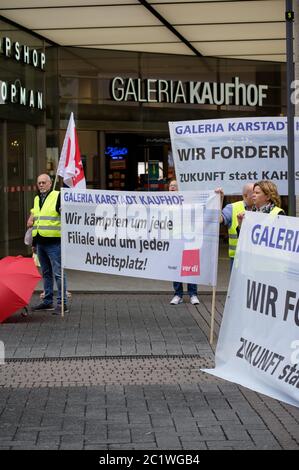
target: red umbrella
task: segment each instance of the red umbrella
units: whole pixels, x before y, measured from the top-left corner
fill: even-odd
[[[25,258],[21,256],[13,257],[11,255],[0,260],[0,323],[19,309],[27,305],[31,299],[32,293],[36,285],[41,278],[32,258]]]

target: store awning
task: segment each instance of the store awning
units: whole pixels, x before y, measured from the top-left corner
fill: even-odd
[[[273,61],[285,61],[285,0],[260,0],[240,1],[218,0],[190,0],[186,1],[174,0],[88,0],[85,6],[81,0],[11,0],[1,0],[0,15],[30,30],[59,45],[66,46],[146,52],[234,58]]]

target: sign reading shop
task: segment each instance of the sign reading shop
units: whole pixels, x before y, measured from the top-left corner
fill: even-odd
[[[216,82],[180,81],[157,79],[124,78],[117,76],[111,82],[111,93],[114,100],[119,102],[123,101],[125,102],[129,101],[149,103],[175,103],[198,104],[221,105],[254,106],[262,106],[267,96],[268,85],[263,85],[247,84],[240,82],[239,77],[233,77],[232,83]]]
[[[19,78],[16,78],[15,82],[11,83],[0,80],[0,104],[14,103],[33,108],[43,109],[43,93],[40,91],[36,91],[23,87]],[[44,71],[46,60],[45,53],[37,51],[37,50],[26,45],[21,45],[18,41],[12,42],[10,38],[6,37],[0,38],[0,54],[8,59],[12,59],[23,64],[32,66],[37,69]]]

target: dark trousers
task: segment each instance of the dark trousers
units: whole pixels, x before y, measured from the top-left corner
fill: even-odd
[[[173,286],[175,293],[175,295],[178,295],[179,297],[183,297],[183,284],[180,282],[173,282]],[[194,295],[197,295],[197,285],[195,284],[189,284],[188,282],[187,286],[187,290],[190,297]]]
[[[60,243],[41,244],[37,243],[37,253],[41,268],[43,278],[44,290],[45,292],[44,303],[50,306],[53,302],[53,290],[54,278],[57,286],[57,303],[61,305],[61,297],[62,299],[61,290],[61,247]],[[66,294],[66,287],[65,276],[64,279],[64,302],[66,306],[67,301]]]

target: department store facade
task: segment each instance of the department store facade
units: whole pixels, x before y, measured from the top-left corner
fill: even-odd
[[[36,192],[35,183],[38,174],[44,171],[54,175],[70,113],[74,113],[88,188],[127,190],[162,190],[174,173],[168,126],[168,121],[253,116],[273,116],[286,115],[285,98],[285,65],[281,63],[144,53],[63,47],[50,44],[42,38],[1,20],[0,25],[0,144],[2,160],[0,178],[0,207],[2,224],[0,230],[0,256],[28,253],[23,241],[27,218]]]

